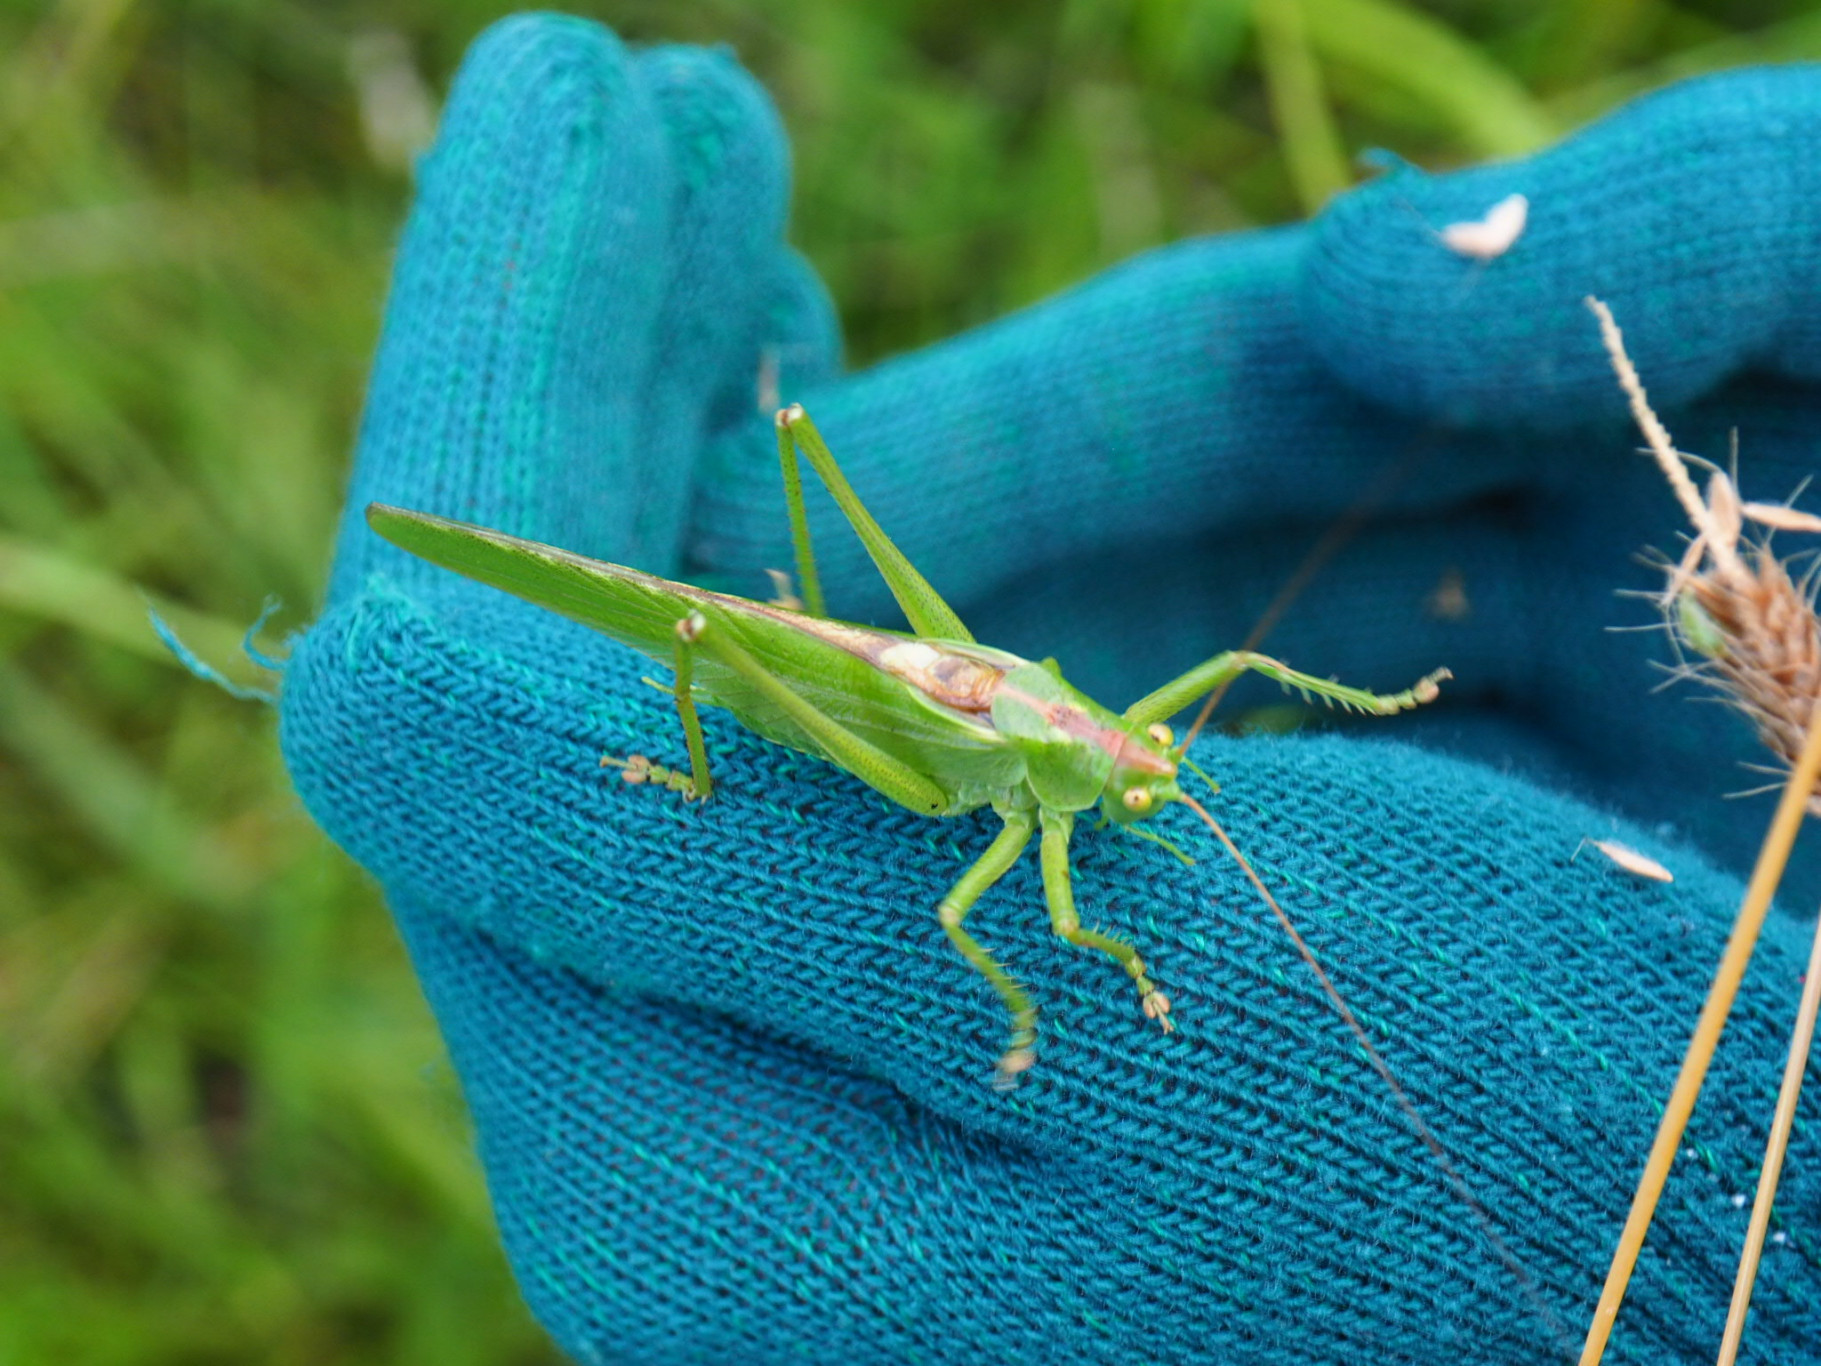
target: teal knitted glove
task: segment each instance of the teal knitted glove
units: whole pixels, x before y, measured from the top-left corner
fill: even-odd
[[[1723,712],[1648,693],[1661,641],[1603,630],[1648,618],[1612,590],[1661,584],[1629,558],[1646,543],[1673,550],[1680,516],[1632,436],[1581,296],[1611,301],[1683,447],[1715,453],[1739,426],[1749,495],[1779,498],[1813,462],[1821,211],[1821,72],[1752,71],[1667,91],[1535,159],[1438,179],[1400,170],[1342,199],[1311,227],[1181,244],[944,346],[841,379],[827,300],[781,239],[786,159],[770,106],[729,57],[685,48],[629,53],[592,24],[537,16],[494,28],[463,68],[404,239],[326,612],[295,650],[282,693],[285,755],[309,809],[384,884],[464,1080],[506,1245],[533,1310],[579,1362],[1525,1362],[1564,1358],[1576,1345],[1768,807],[1718,802],[1751,739]],[[1391,461],[1415,462],[1375,521],[1298,602],[1270,644],[1298,667],[1389,690],[1445,664],[1458,681],[1429,713],[1338,736],[1203,740],[1196,755],[1224,784],[1215,809],[1306,934],[1452,1158],[1470,1200],[1440,1171],[1239,872],[1188,821],[1161,820],[1196,866],[1109,831],[1077,838],[1076,891],[1085,919],[1134,938],[1175,1003],[1178,1034],[1161,1037],[1112,968],[1048,935],[1034,859],[1005,879],[971,920],[1044,1007],[1038,1066],[1009,1097],[988,1084],[1005,1025],[996,998],[949,950],[933,905],[993,835],[991,817],[920,821],[822,762],[773,747],[707,712],[717,796],[699,809],[596,768],[601,752],[683,764],[681,733],[649,663],[599,636],[391,550],[361,524],[371,498],[477,521],[600,557],[761,597],[789,549],[763,388],[807,404],[875,515],[987,643],[1060,661],[1073,681],[1115,708],[1242,636],[1284,574]],[[1609,1361],[1704,1361],[1717,1341],[1802,960],[1783,922],[1754,966],[1646,1250]],[[1746,1345],[1754,1361],[1814,1360],[1821,1334],[1821,1137],[1799,1131]],[[824,498],[811,506],[834,612],[890,624],[887,595]],[[1525,236],[1488,264],[1450,254],[1432,233],[1518,191],[1533,205]],[[1614,834],[1674,867],[1674,886],[1636,882],[1577,843]]]

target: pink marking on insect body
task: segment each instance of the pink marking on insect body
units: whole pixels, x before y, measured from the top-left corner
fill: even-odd
[[[1443,244],[1459,255],[1481,261],[1491,260],[1506,253],[1522,234],[1527,223],[1528,198],[1521,194],[1513,194],[1495,204],[1482,219],[1455,223],[1442,228],[1438,235]]]
[[[1044,701],[1022,691],[1000,684],[997,691],[1024,704],[1043,718],[1045,722],[1069,737],[1089,741],[1113,757],[1117,765],[1142,772],[1167,776],[1175,776],[1178,767],[1168,759],[1149,750],[1128,731],[1103,726],[1088,712],[1071,704]]]
[[[872,658],[878,666],[915,687],[936,702],[964,713],[987,713],[1005,670],[972,658],[922,642],[879,636],[864,656]]]
[[[1156,753],[1137,740],[1136,736],[1128,733],[1108,731],[1103,733],[1119,735],[1121,740],[1119,748],[1113,751],[1116,763],[1120,767],[1140,772],[1165,776],[1174,776],[1178,771],[1178,765],[1164,756]]]
[[[1116,744],[1124,744],[1124,733],[1103,728],[1094,718],[1082,709],[1066,703],[1045,701],[1022,691],[1002,684],[997,691],[1022,703],[1043,718],[1046,723],[1069,737],[1090,740],[1111,753],[1117,753]]]

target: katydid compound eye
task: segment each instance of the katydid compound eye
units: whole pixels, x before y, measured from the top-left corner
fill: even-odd
[[[1154,723],[1147,728],[1147,734],[1152,741],[1162,747],[1169,748],[1173,743],[1174,738],[1173,732],[1169,726],[1159,723]]]
[[[1122,801],[1127,809],[1136,813],[1141,813],[1149,809],[1153,800],[1152,795],[1148,789],[1135,787],[1126,789],[1122,796]]]

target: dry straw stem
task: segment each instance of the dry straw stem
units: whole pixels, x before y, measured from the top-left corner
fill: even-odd
[[[1590,299],[1619,379],[1650,448],[1697,531],[1688,551],[1671,576],[1661,600],[1686,655],[1682,675],[1708,683],[1752,721],[1766,747],[1786,765],[1795,764],[1816,697],[1821,694],[1821,633],[1809,585],[1799,585],[1765,542],[1740,542],[1746,520],[1775,529],[1821,532],[1821,519],[1786,508],[1741,502],[1728,475],[1717,470],[1711,475],[1707,500],[1701,499],[1682,457],[1651,408],[1610,313],[1599,300]],[[1811,809],[1821,815],[1821,802],[1811,802]]]
[[[1821,637],[1811,601],[1763,543],[1748,543],[1742,556],[1738,543],[1744,519],[1802,530],[1821,529],[1821,523],[1783,509],[1768,517],[1740,503],[1728,477],[1716,471],[1703,503],[1683,461],[1649,404],[1609,310],[1590,298],[1617,375],[1654,456],[1696,528],[1697,537],[1667,586],[1662,602],[1680,644],[1702,660],[1684,671],[1713,685],[1754,721],[1765,744],[1792,768],[1652,1146],[1583,1348],[1580,1366],[1595,1366],[1601,1359],[1656,1205],[1805,812],[1815,808],[1815,785],[1821,776],[1821,707],[1816,707]],[[1774,1126],[1752,1226],[1733,1299],[1737,1328],[1729,1318],[1728,1341],[1735,1352],[1782,1153]],[[1806,990],[1790,1067],[1799,1083],[1813,1021]],[[1787,1072],[1778,1115],[1796,1103]],[[1719,1361],[1732,1360],[1725,1346]]]
[[[1755,1198],[1744,1251],[1739,1266],[1717,1366],[1732,1366],[1740,1348],[1747,1314],[1781,1170],[1792,1131],[1796,1107],[1821,1005],[1821,924],[1817,926],[1805,974],[1804,987]]]

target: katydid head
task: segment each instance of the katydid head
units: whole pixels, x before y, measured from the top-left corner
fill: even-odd
[[[1101,805],[1105,818],[1125,826],[1155,815],[1167,804],[1184,799],[1176,781],[1181,752],[1173,748],[1173,735],[1167,726],[1155,724],[1126,733],[1102,794]]]
[[[1102,796],[1103,817],[1126,827],[1154,815],[1171,803],[1195,804],[1178,786],[1178,774],[1185,767],[1199,777],[1211,792],[1218,793],[1221,788],[1186,755],[1194,735],[1178,743],[1170,726],[1154,722],[1142,730],[1127,733]]]

